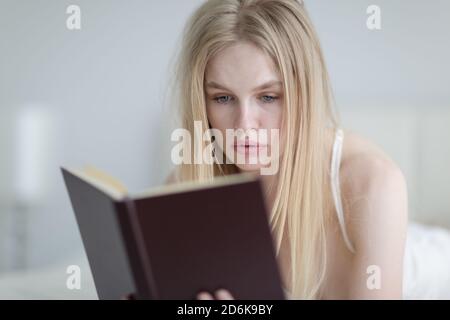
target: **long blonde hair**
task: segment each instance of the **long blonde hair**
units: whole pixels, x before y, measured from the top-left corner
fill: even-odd
[[[289,268],[288,277],[291,299],[312,299],[321,297],[326,271],[326,225],[331,207],[326,136],[327,127],[336,128],[338,122],[333,107],[333,98],[328,75],[318,38],[302,1],[294,0],[208,0],[191,16],[184,31],[176,77],[178,85],[178,102],[181,108],[182,126],[194,136],[194,120],[202,122],[203,128],[209,128],[205,102],[204,83],[205,69],[210,58],[224,48],[239,41],[250,41],[270,56],[276,65],[283,82],[285,102],[281,132],[285,145],[280,161],[275,201],[270,214],[270,220],[277,256],[280,252],[282,240],[286,240],[289,248]],[[177,180],[211,180],[220,175],[226,175],[239,172],[234,164],[183,164],[178,167]],[[199,147],[206,148],[206,142],[202,141]]]

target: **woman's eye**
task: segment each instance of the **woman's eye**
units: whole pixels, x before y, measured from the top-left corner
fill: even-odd
[[[229,96],[219,96],[221,97],[217,97],[213,99],[213,100],[217,102],[217,103],[224,104],[228,103],[231,99],[231,97]]]
[[[277,98],[277,97],[266,95],[261,97],[262,101],[266,103],[270,103],[276,100]]]
[[[230,96],[220,96],[212,99],[214,100],[214,101],[220,104],[226,104],[230,102],[233,98]],[[265,103],[271,103],[278,99],[278,97],[267,95],[263,96],[262,95],[261,100]]]

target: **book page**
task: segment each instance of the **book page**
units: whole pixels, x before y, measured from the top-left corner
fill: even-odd
[[[189,181],[167,184],[151,188],[138,193],[132,195],[132,199],[137,199],[156,196],[167,194],[179,193],[196,190],[216,187],[223,186],[229,184],[233,184],[244,183],[250,181],[256,180],[258,178],[256,176],[249,173],[240,173],[226,176],[216,177],[210,181]]]
[[[106,193],[116,200],[121,200],[129,194],[127,190],[120,181],[106,173],[91,165],[87,165],[80,169],[71,169],[66,167],[62,167],[66,170],[77,176],[81,179],[92,185],[98,189]]]

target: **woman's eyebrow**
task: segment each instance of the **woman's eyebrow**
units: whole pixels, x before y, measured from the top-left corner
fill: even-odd
[[[252,90],[255,91],[265,89],[274,86],[281,86],[282,84],[282,82],[277,80],[272,80],[258,86]],[[210,88],[223,89],[221,90],[232,91],[225,87],[213,81],[209,81],[211,82],[207,82],[206,87]]]

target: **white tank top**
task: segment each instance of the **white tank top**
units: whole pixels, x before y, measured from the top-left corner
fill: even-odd
[[[344,135],[343,130],[339,128],[336,130],[335,139],[332,152],[331,168],[330,172],[332,193],[336,210],[338,220],[342,233],[344,241],[348,249],[353,253],[355,252],[353,245],[350,240],[347,233],[346,228],[340,190],[340,182],[339,175]]]

